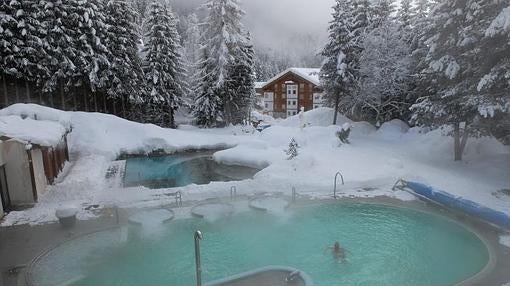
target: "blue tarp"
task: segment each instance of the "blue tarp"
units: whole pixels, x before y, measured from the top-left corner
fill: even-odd
[[[412,182],[406,182],[406,186],[417,194],[427,198],[442,205],[480,218],[488,222],[510,231],[510,216],[502,212],[494,210],[476,203],[472,201],[457,197],[442,191],[436,191],[431,187],[420,183]]]

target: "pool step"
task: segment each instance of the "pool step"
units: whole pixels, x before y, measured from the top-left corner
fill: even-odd
[[[232,276],[204,284],[207,286],[281,286],[313,286],[313,281],[307,274],[302,271],[290,267],[278,266],[270,266],[266,267],[243,273]]]

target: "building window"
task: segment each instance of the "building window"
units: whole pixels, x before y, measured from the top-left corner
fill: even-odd
[[[311,93],[309,96],[310,101],[311,100],[313,100],[313,95]]]
[[[281,84],[282,91],[284,91],[286,87],[286,85],[285,84]]]
[[[274,88],[275,93],[276,92],[278,88],[278,87],[275,83]]]
[[[304,90],[305,86],[305,84],[303,83],[300,84],[300,89],[303,90]]]
[[[268,103],[265,103],[265,107],[267,110],[268,106]]]

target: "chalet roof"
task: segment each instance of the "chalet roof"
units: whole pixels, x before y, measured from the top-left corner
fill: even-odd
[[[292,67],[282,72],[271,79],[261,88],[263,88],[271,84],[283,76],[289,73],[292,73],[304,79],[317,86],[320,86],[320,82],[319,77],[320,69],[318,68],[302,68]]]
[[[266,84],[266,82],[255,82],[254,85],[255,89],[259,89],[264,87]]]

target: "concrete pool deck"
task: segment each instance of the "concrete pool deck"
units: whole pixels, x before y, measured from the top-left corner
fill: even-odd
[[[81,236],[85,234],[127,224],[128,218],[141,209],[122,209],[117,212],[111,209],[104,209],[98,219],[83,221],[78,221],[76,227],[69,230],[64,229],[57,223],[35,226],[28,225],[5,227],[0,228],[0,257],[5,258],[0,260],[0,286],[15,286],[26,285],[25,276],[25,271],[32,261],[43,252],[64,242]],[[487,224],[471,217],[422,201],[413,201],[405,202],[386,197],[376,197],[378,198],[364,199],[358,198],[334,200],[312,200],[305,198],[299,200],[289,207],[293,208],[313,204],[325,204],[349,202],[374,203],[409,208],[434,214],[441,215],[458,223],[473,231],[488,247],[491,259],[485,269],[474,277],[457,285],[488,285],[501,286],[510,281],[510,248],[504,246],[499,243],[499,237],[503,232]],[[186,202],[183,208],[171,208],[175,211],[176,219],[190,217],[190,207],[202,202]],[[249,211],[248,199],[254,197],[240,197],[234,203],[238,211]]]

